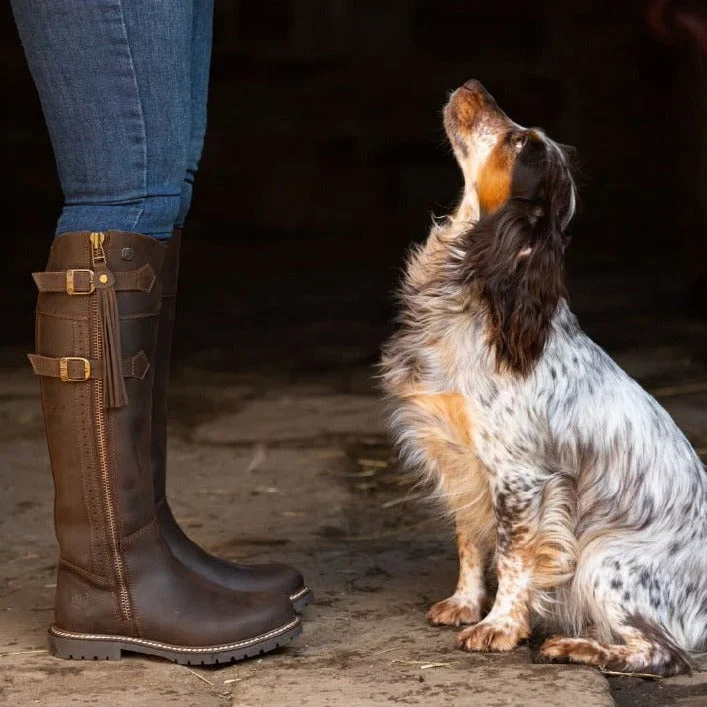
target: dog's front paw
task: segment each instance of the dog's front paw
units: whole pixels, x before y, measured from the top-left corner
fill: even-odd
[[[470,651],[491,652],[504,652],[512,650],[518,645],[521,640],[528,637],[529,632],[523,625],[509,619],[492,619],[488,617],[479,623],[460,632],[457,637],[457,647]]]
[[[430,608],[427,614],[427,618],[429,622],[435,625],[442,625],[457,626],[477,623],[480,619],[480,607],[476,604],[470,601],[453,595],[447,599],[436,603]]]

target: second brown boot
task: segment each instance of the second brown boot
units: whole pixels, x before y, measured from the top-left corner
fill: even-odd
[[[272,563],[249,565],[225,561],[208,553],[190,539],[177,523],[169,505],[166,494],[167,426],[167,395],[171,347],[175,317],[180,252],[181,232],[177,230],[168,242],[163,269],[162,307],[159,322],[156,355],[153,363],[154,385],[152,427],[151,464],[154,481],[154,491],[156,510],[163,536],[176,558],[187,567],[209,580],[227,588],[240,591],[259,591],[278,592],[288,595],[296,611],[300,611],[312,601],[312,592],[305,584],[301,573],[290,565]]]

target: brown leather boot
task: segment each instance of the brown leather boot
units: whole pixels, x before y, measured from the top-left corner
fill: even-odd
[[[227,562],[208,553],[188,538],[174,518],[166,496],[167,418],[167,393],[172,336],[174,326],[180,249],[181,231],[176,230],[173,236],[168,242],[163,269],[162,307],[159,324],[156,355],[152,365],[154,378],[153,397],[151,460],[154,483],[154,496],[162,534],[175,557],[187,567],[210,581],[233,590],[280,592],[288,595],[296,611],[300,611],[312,601],[312,591],[305,585],[302,575],[295,568],[282,564],[245,565]]]
[[[164,657],[180,663],[207,664],[237,660],[269,651],[292,640],[302,629],[286,595],[229,591],[188,570],[174,557],[161,534],[156,515],[149,461],[153,374],[151,368],[154,358],[162,292],[161,274],[166,248],[157,239],[123,232],[91,233],[67,233],[54,239],[46,272],[33,275],[40,292],[36,315],[36,354],[29,357],[35,372],[41,377],[41,395],[55,489],[55,527],[60,550],[55,608],[55,623],[49,630],[51,653],[62,658],[118,659],[124,650]]]

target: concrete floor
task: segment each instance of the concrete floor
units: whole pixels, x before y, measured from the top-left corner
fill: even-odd
[[[219,366],[215,352],[185,354],[177,367],[171,400],[170,493],[175,513],[191,535],[213,553],[248,561],[285,560],[302,568],[317,598],[304,613],[305,634],[290,647],[264,658],[217,669],[194,669],[137,657],[97,664],[56,660],[46,653],[46,629],[51,621],[56,553],[51,521],[52,489],[36,385],[17,351],[5,351],[0,358],[0,701],[9,705],[380,705],[390,703],[430,705],[707,705],[707,673],[659,681],[608,677],[590,668],[534,664],[531,648],[522,647],[507,655],[469,655],[454,648],[454,631],[427,626],[424,613],[431,603],[451,593],[457,565],[451,529],[421,501],[409,475],[395,466],[381,422],[379,398],[366,362],[376,350],[350,351],[339,368],[317,364],[332,355],[326,341],[314,343],[302,366]],[[660,327],[643,322],[640,312],[622,327],[610,326],[616,319],[593,293],[586,317],[595,331],[619,331],[610,346],[624,366],[657,393],[702,454],[707,454],[707,391],[703,345],[706,325],[666,317]],[[602,289],[612,307],[621,307],[621,301]]]

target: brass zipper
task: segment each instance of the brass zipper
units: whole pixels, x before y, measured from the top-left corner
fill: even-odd
[[[122,617],[126,621],[131,620],[131,608],[130,599],[125,578],[125,570],[120,552],[117,528],[109,468],[107,443],[103,380],[99,379],[94,380],[95,388],[95,407],[99,466],[103,492],[104,507],[109,533],[109,543],[118,585],[119,601]],[[92,264],[95,270],[97,264],[105,265],[106,259],[103,244],[106,237],[103,233],[90,233]],[[103,344],[98,298],[94,297],[92,301],[95,339],[96,343],[96,356],[100,358]]]

